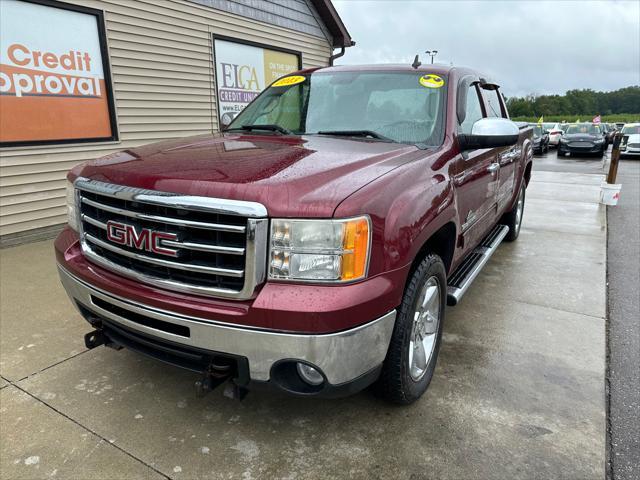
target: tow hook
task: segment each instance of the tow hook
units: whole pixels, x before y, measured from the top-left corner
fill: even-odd
[[[237,385],[232,381],[232,366],[228,364],[220,364],[212,363],[204,375],[202,379],[195,382],[196,396],[201,398],[216,388],[229,380],[231,380],[224,389],[224,396],[238,400],[242,400],[246,395],[248,391],[244,388]]]
[[[93,331],[88,333],[84,337],[85,345],[88,349],[92,349],[101,345],[117,350],[121,350],[123,347],[115,343],[108,338],[101,329],[97,329]]]
[[[107,338],[101,330],[95,330],[84,335],[84,339],[85,345],[88,349],[92,349],[99,346],[107,343]]]
[[[233,381],[228,383],[224,390],[223,395],[229,398],[236,400],[243,400],[246,395],[248,394],[249,390],[243,387],[236,384]]]

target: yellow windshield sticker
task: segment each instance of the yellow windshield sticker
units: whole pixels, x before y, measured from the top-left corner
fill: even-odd
[[[444,79],[438,75],[434,74],[428,74],[421,76],[419,80],[419,84],[427,88],[441,88],[444,84]]]
[[[300,76],[294,75],[296,76],[290,76],[282,78],[278,80],[272,84],[272,87],[276,87],[289,86],[304,82],[306,78],[304,76]]]

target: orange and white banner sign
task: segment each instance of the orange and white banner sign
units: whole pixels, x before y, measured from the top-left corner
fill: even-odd
[[[101,52],[97,17],[92,14],[14,0],[2,0],[0,20],[0,143],[50,142],[55,141],[111,138],[113,134]]]

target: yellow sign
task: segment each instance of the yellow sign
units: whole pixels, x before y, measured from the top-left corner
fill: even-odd
[[[293,75],[295,76],[290,76],[282,78],[274,83],[273,82],[272,87],[276,87],[289,86],[304,82],[307,79],[303,76]]]
[[[441,88],[444,84],[444,79],[438,75],[434,74],[428,74],[421,76],[419,80],[419,84],[427,88]]]

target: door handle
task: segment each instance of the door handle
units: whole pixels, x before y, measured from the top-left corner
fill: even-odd
[[[488,172],[492,173],[492,174],[497,172],[499,170],[500,166],[500,164],[498,163],[493,163],[487,168]]]

